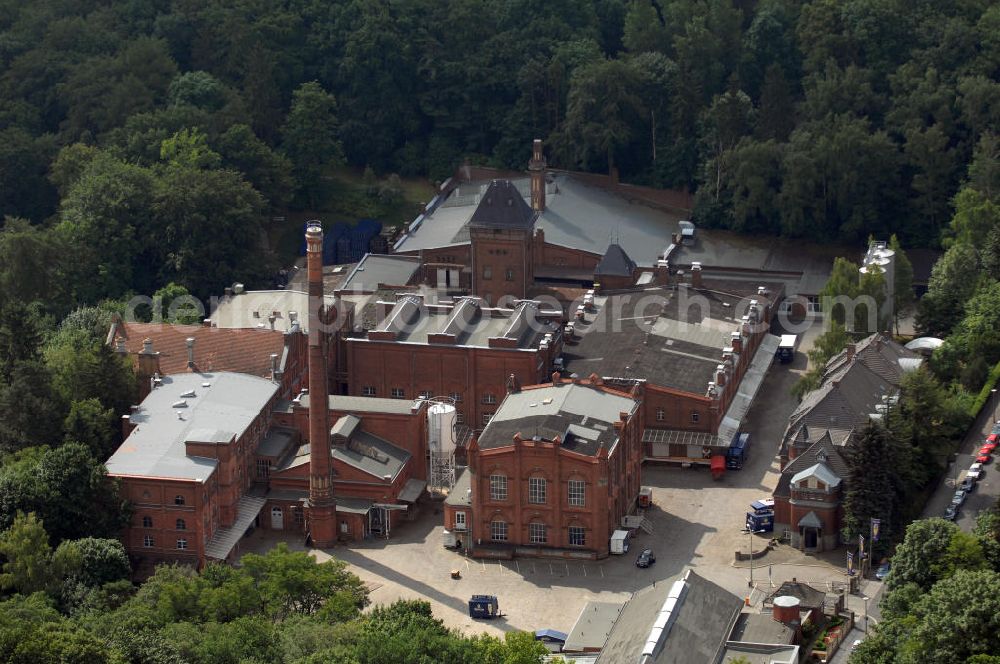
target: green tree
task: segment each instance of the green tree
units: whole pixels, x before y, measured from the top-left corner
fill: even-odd
[[[640,122],[645,116],[646,110],[642,100],[636,93],[640,80],[636,70],[623,61],[612,60],[598,62],[581,67],[573,75],[568,96],[565,129],[566,138],[575,149],[571,151],[578,163],[585,163],[592,157],[605,157],[609,172],[614,172],[616,152],[631,141]]]
[[[293,165],[295,177],[301,192],[311,208],[315,209],[325,193],[324,176],[328,169],[343,163],[342,149],[338,136],[337,104],[333,96],[325,91],[317,81],[302,84],[294,93],[291,109],[282,130],[282,143],[284,151]]]
[[[8,528],[0,534],[0,553],[5,559],[0,576],[0,589],[27,595],[37,592],[47,592],[52,590],[57,580],[53,567],[52,554],[47,535],[42,523],[34,513],[18,513]]]
[[[80,443],[86,446],[96,458],[108,458],[113,451],[117,438],[115,428],[118,420],[113,409],[104,408],[99,399],[91,397],[83,400],[76,400],[71,403],[69,413],[66,417],[63,427],[65,442],[71,442]]]
[[[184,128],[161,143],[160,158],[170,168],[183,168],[201,170],[218,168],[221,163],[221,156],[210,148],[206,136],[196,128],[190,129]]]
[[[907,483],[911,461],[906,453],[894,440],[891,432],[880,423],[872,423],[865,427],[846,449],[844,455],[850,472],[843,503],[844,516],[843,525],[844,534],[848,541],[856,541],[858,535],[867,535],[871,518],[880,518],[881,524],[880,545],[884,547],[884,542],[891,541],[902,525],[902,501],[907,491]]]
[[[224,165],[242,172],[244,176],[267,200],[273,208],[280,208],[288,204],[294,191],[295,183],[292,174],[292,165],[288,158],[274,150],[256,136],[247,124],[237,124],[228,128],[216,141],[216,146],[223,159]]]
[[[961,319],[965,303],[975,290],[979,264],[977,252],[971,245],[959,242],[953,245],[946,252],[933,266],[927,294],[921,299],[916,320],[917,327],[921,333],[933,336],[946,336]]]
[[[897,547],[893,558],[892,571],[886,582],[890,591],[912,582],[925,591],[929,590],[940,580],[954,573],[961,559],[954,554],[965,549],[964,542],[952,549],[957,533],[960,538],[968,537],[963,534],[954,523],[937,518],[913,521],[906,529],[906,534],[903,540]],[[973,555],[973,569],[981,567],[982,555],[981,549],[978,556]]]
[[[894,262],[893,267],[894,271],[893,294],[894,308],[893,312],[895,328],[898,332],[900,318],[908,315],[912,310],[916,300],[913,285],[913,268],[896,235],[892,234],[889,247],[894,251]]]
[[[97,588],[117,581],[128,580],[131,570],[128,556],[123,545],[118,539],[85,538],[64,541],[57,550],[57,556],[61,555],[64,559],[77,561],[73,569],[68,570],[73,581],[91,588]]]

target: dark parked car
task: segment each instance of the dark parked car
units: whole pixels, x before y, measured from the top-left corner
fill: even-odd
[[[637,567],[646,568],[655,563],[656,559],[652,549],[644,549],[639,555],[635,563]]]
[[[949,505],[944,514],[944,518],[947,520],[953,521],[957,518],[958,512],[958,508],[953,505]]]
[[[883,562],[877,569],[875,573],[876,578],[880,580],[884,580],[888,575],[890,571],[891,567],[889,562]]]
[[[967,477],[962,480],[959,486],[960,489],[968,493],[972,491],[975,485],[975,479],[972,477]]]
[[[967,495],[966,491],[960,489],[955,492],[951,501],[951,504],[957,507],[961,506],[964,502]]]

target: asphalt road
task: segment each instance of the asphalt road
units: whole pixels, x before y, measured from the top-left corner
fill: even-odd
[[[947,472],[926,505],[922,517],[927,518],[943,515],[954,494],[958,476],[975,461],[975,454],[984,442],[995,421],[1000,420],[1000,394],[996,390],[969,431],[958,452],[956,460],[950,464]],[[986,471],[961,508],[956,522],[962,530],[968,532],[974,529],[978,512],[994,505],[1000,497],[1000,466],[997,462],[1000,456],[995,454],[994,460],[984,466]]]

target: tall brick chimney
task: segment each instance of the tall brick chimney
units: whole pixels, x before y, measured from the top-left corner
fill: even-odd
[[[309,309],[308,346],[310,463],[309,516],[309,532],[315,546],[325,548],[332,547],[336,540],[336,502],[333,494],[330,431],[328,406],[327,360],[325,356],[325,339],[328,332],[324,329],[324,323],[329,324],[328,316],[324,316],[323,252],[323,231],[320,221],[312,221],[307,224],[306,236]]]
[[[542,212],[546,209],[545,190],[545,175],[546,163],[543,152],[541,139],[533,139],[532,157],[528,166],[531,179],[531,208],[538,212]]]

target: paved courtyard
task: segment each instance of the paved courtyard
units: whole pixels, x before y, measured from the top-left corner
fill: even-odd
[[[424,503],[417,518],[394,531],[390,540],[372,540],[354,546],[314,552],[321,560],[331,555],[348,562],[354,572],[370,585],[372,603],[389,603],[399,598],[428,600],[446,625],[470,632],[501,633],[510,629],[529,630],[548,628],[569,631],[587,600],[624,601],[632,591],[676,574],[687,566],[738,595],[746,597],[750,572],[747,562],[734,566],[734,551],[748,549],[750,537],[742,532],[749,502],[769,496],[778,479],[777,445],[794,403],[788,392],[806,364],[804,352],[815,333],[810,330],[793,365],[775,364],[768,374],[744,427],[753,437],[750,461],[742,470],[728,472],[721,480],[713,481],[708,470],[645,465],[642,484],[653,487],[655,507],[645,513],[652,525],[652,534],[640,532],[628,554],[600,561],[570,562],[520,558],[510,561],[479,561],[442,548],[440,508],[433,502]],[[828,559],[806,556],[783,544],[755,563],[753,604],[758,604],[771,586],[793,578],[827,588],[830,582],[844,582],[843,563],[839,554]],[[496,594],[504,616],[498,621],[472,621],[467,614],[467,599],[473,594]],[[643,548],[654,548],[658,562],[648,570],[634,567],[635,554]],[[266,550],[279,540],[260,531],[252,536],[249,549]],[[768,538],[753,536],[754,551],[766,545]],[[460,569],[461,579],[450,579],[451,569]]]

